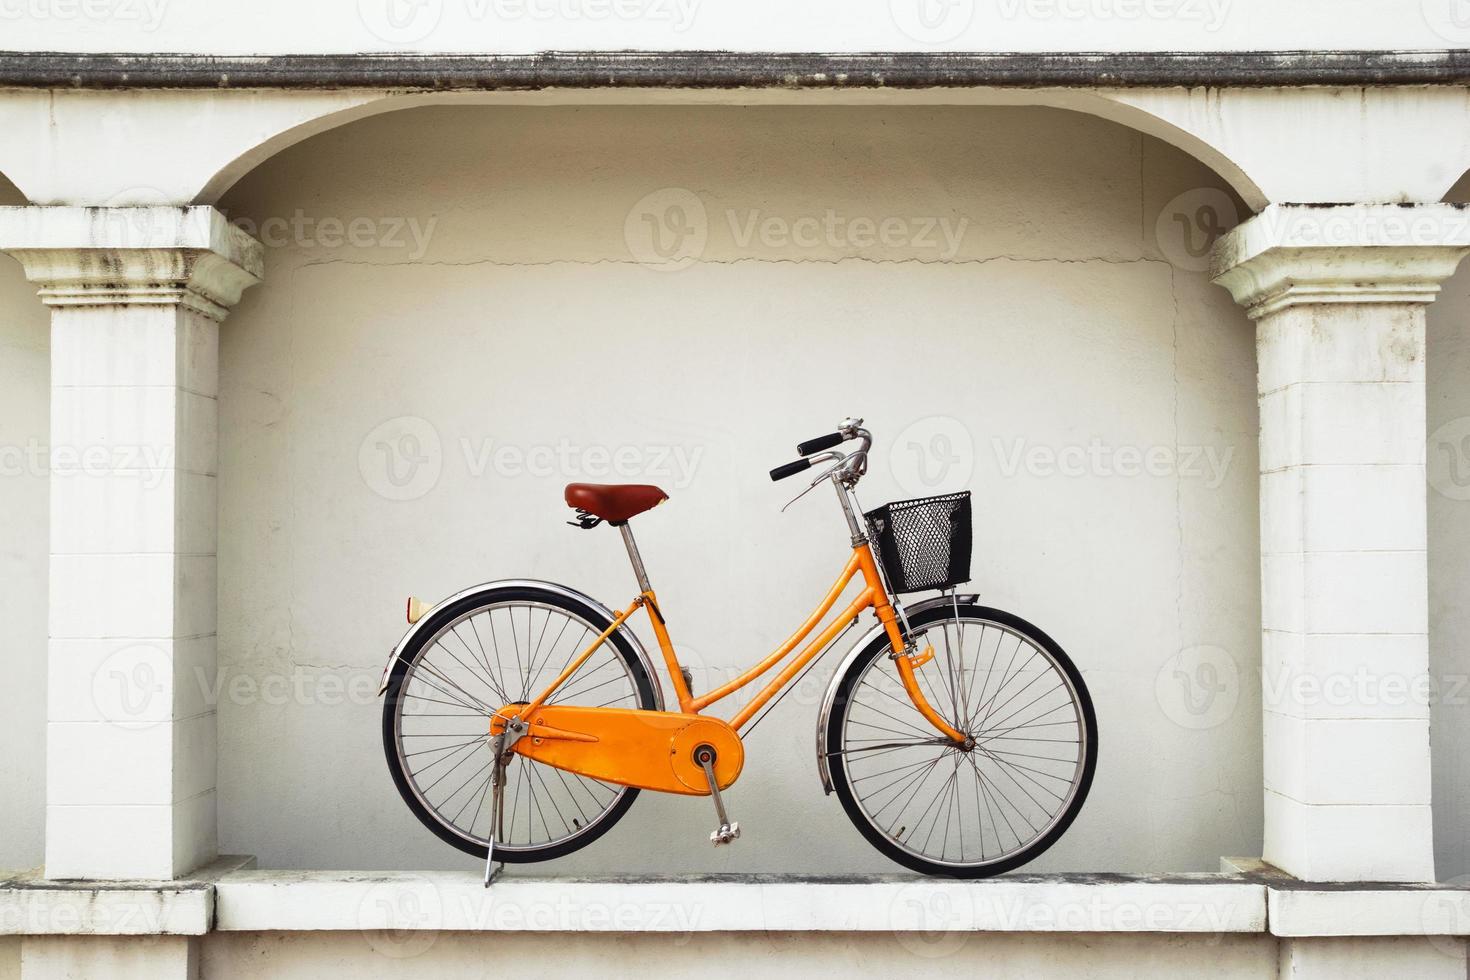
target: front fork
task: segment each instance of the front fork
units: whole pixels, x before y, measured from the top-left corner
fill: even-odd
[[[876,612],[888,635],[891,647],[890,657],[894,662],[903,687],[917,710],[934,728],[958,745],[967,748],[974,746],[973,738],[952,726],[930,703],[921,688],[916,671],[935,658],[932,644],[918,652],[899,626],[897,614],[885,595],[877,606]]]
[[[904,688],[918,711],[929,723],[954,742],[966,748],[973,746],[973,738],[955,728],[934,709],[921,690],[915,671],[934,658],[933,645],[929,645],[921,652],[914,652],[912,648],[891,655]]]

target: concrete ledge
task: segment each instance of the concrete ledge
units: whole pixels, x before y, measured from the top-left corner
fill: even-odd
[[[1223,875],[1136,876],[1110,875],[1017,876],[972,883],[903,876],[827,877],[764,876],[539,878],[510,875],[486,890],[476,875],[461,873],[351,873],[248,871],[227,875],[217,883],[216,928],[223,931],[350,930],[693,932],[913,931],[1226,933],[1266,930],[1265,889],[1261,884]]]
[[[32,873],[0,880],[0,935],[202,935],[213,930],[242,932],[353,931],[671,932],[676,933],[754,932],[1199,933],[1264,933],[1293,938],[1416,936],[1470,937],[1470,888],[1431,884],[1300,882],[1261,862],[1229,859],[1222,874],[1140,875],[1097,874],[1019,875],[973,883],[900,875],[814,877],[779,875],[524,877],[512,872],[487,890],[474,873],[424,872],[257,871],[248,858],[224,858],[181,881],[50,881]]]
[[[1280,937],[1470,936],[1470,889],[1433,884],[1297,883],[1267,886],[1269,930]]]
[[[216,897],[214,883],[221,875],[253,867],[256,859],[246,856],[223,856],[181,880],[102,881],[48,880],[38,870],[0,879],[0,935],[203,935],[213,929]]]
[[[1470,936],[1470,888],[1432,883],[1303,882],[1258,858],[1223,857],[1220,870],[1262,883],[1267,887],[1268,925],[1272,935],[1294,938],[1416,936]]]
[[[213,887],[204,881],[152,882],[51,881],[32,874],[0,881],[0,935],[202,935],[210,931],[213,921],[215,897]]]

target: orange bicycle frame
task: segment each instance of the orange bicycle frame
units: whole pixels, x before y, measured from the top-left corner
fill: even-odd
[[[967,738],[936,711],[922,693],[915,671],[932,657],[932,650],[916,654],[908,651],[897,617],[880,574],[869,542],[859,540],[839,578],[807,620],[776,650],[734,679],[698,697],[690,691],[652,589],[642,592],[588,645],[535,700],[517,712],[523,718],[532,718],[557,688],[580,669],[608,637],[622,627],[640,606],[646,607],[682,714],[694,715],[754,682],[790,655],[828,615],[855,577],[861,574],[864,586],[861,592],[728,722],[737,733],[779,692],[863,612],[871,607],[885,630],[902,684],[922,716],[940,733],[958,743]],[[555,738],[563,733],[546,732],[546,737]]]

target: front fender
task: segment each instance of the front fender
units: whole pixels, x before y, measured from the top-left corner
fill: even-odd
[[[828,758],[825,752],[824,739],[841,680],[861,652],[871,643],[884,636],[885,628],[880,622],[857,641],[836,669],[824,695],[818,715],[816,730],[816,744],[818,769],[824,793],[830,795],[833,791]],[[942,595],[904,606],[904,614],[916,613],[941,605],[948,605],[955,601],[962,603],[973,603],[978,601],[978,594],[952,596]]]
[[[379,698],[385,693],[394,667],[403,655],[408,645],[443,607],[486,591],[510,587],[531,587],[543,589],[586,604],[606,616],[609,622],[616,618],[617,614],[597,600],[579,591],[558,583],[539,580],[512,579],[494,581],[477,585],[445,598],[422,614],[393,648],[382,676],[378,693]],[[617,631],[625,637],[647,672],[653,689],[656,709],[661,711],[665,708],[662,686],[652,660],[636,634],[626,624]]]

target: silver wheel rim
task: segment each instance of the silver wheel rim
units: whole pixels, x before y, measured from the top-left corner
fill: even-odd
[[[1012,627],[977,616],[963,616],[929,624],[914,633],[918,650],[933,643],[935,658],[917,671],[924,696],[947,719],[975,738],[974,750],[966,752],[948,743],[918,712],[905,693],[893,662],[884,652],[871,659],[851,689],[841,717],[839,752],[851,795],[867,824],[904,852],[940,866],[975,869],[1007,862],[1047,838],[1072,808],[1083,783],[1090,738],[1075,685],[1045,646]]]
[[[439,825],[465,842],[483,847],[488,843],[491,817],[489,718],[504,703],[534,699],[605,628],[561,607],[538,601],[507,600],[478,606],[442,626],[419,648],[402,680],[394,710],[394,749],[410,792]],[[630,789],[515,757],[506,770],[504,837],[497,836],[496,852],[531,852],[553,847],[590,832],[607,819]],[[548,704],[642,708],[634,674],[609,639],[547,700]]]

